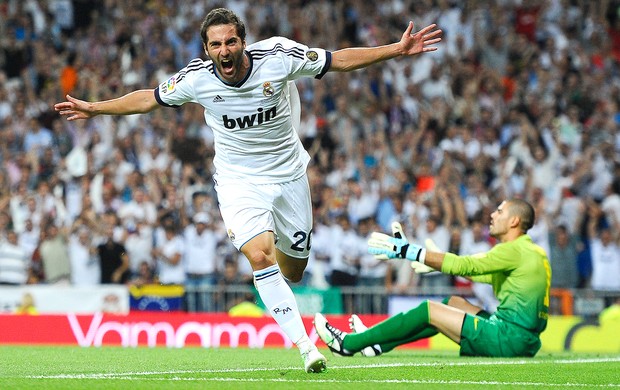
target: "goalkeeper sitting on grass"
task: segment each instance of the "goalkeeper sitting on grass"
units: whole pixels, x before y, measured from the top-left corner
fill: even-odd
[[[354,333],[347,333],[333,327],[320,312],[315,315],[314,324],[319,336],[335,355],[350,356],[359,351],[366,356],[374,356],[391,350],[397,346],[441,333],[460,345],[460,354],[466,356],[511,357],[530,357],[535,355],[541,346],[539,335],[546,327],[548,315],[551,271],[547,257],[543,249],[536,245],[526,233],[534,224],[534,210],[530,204],[520,199],[512,199],[502,202],[491,215],[490,234],[501,242],[488,252],[469,256],[458,256],[454,254],[434,252],[407,241],[398,222],[393,225],[394,237],[374,232],[368,242],[370,253],[381,259],[406,258],[418,267],[423,266],[449,274],[470,277],[473,281],[491,283],[500,303],[496,312],[491,314],[459,297],[451,297],[441,303],[427,300],[412,309],[389,318],[367,329],[355,314],[349,319]]]

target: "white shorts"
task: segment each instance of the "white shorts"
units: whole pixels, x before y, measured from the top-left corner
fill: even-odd
[[[220,211],[230,239],[235,247],[240,250],[242,246],[254,237],[266,231],[271,231],[275,233],[277,249],[289,256],[297,258],[308,258],[310,249],[310,238],[312,231],[312,207],[307,176],[305,175],[300,178],[290,182],[275,184],[254,184],[242,182],[236,183],[216,184],[215,188],[217,192]]]

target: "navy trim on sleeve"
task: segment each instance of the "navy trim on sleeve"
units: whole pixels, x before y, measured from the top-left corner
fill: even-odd
[[[154,96],[156,100],[158,103],[159,104],[165,107],[169,107],[176,108],[181,107],[176,105],[171,105],[164,102],[163,101],[159,95],[159,87],[158,87],[154,89]]]
[[[326,58],[325,65],[321,72],[317,75],[314,77],[317,79],[321,79],[329,70],[331,66],[332,56],[331,52],[330,51],[326,51]]]

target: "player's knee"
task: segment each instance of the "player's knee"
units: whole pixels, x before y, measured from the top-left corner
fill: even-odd
[[[450,306],[456,307],[460,307],[467,302],[463,297],[457,296],[451,296],[445,299],[441,302],[443,303]]]
[[[245,255],[251,264],[253,269],[257,270],[266,268],[276,263],[274,256],[269,256],[269,254],[262,250],[258,249],[256,250],[248,251],[244,251]]]
[[[295,283],[297,283],[301,281],[303,277],[303,271],[301,272],[291,271],[285,270],[281,270],[283,276],[289,281]]]

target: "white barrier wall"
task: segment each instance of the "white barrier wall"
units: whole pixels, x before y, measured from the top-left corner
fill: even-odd
[[[65,313],[88,314],[103,312],[125,314],[129,313],[129,295],[127,287],[120,285],[107,285],[88,287],[58,286],[45,285],[28,285],[24,286],[0,286],[0,313],[14,313],[26,297],[31,295],[36,312],[40,314],[60,314]]]

